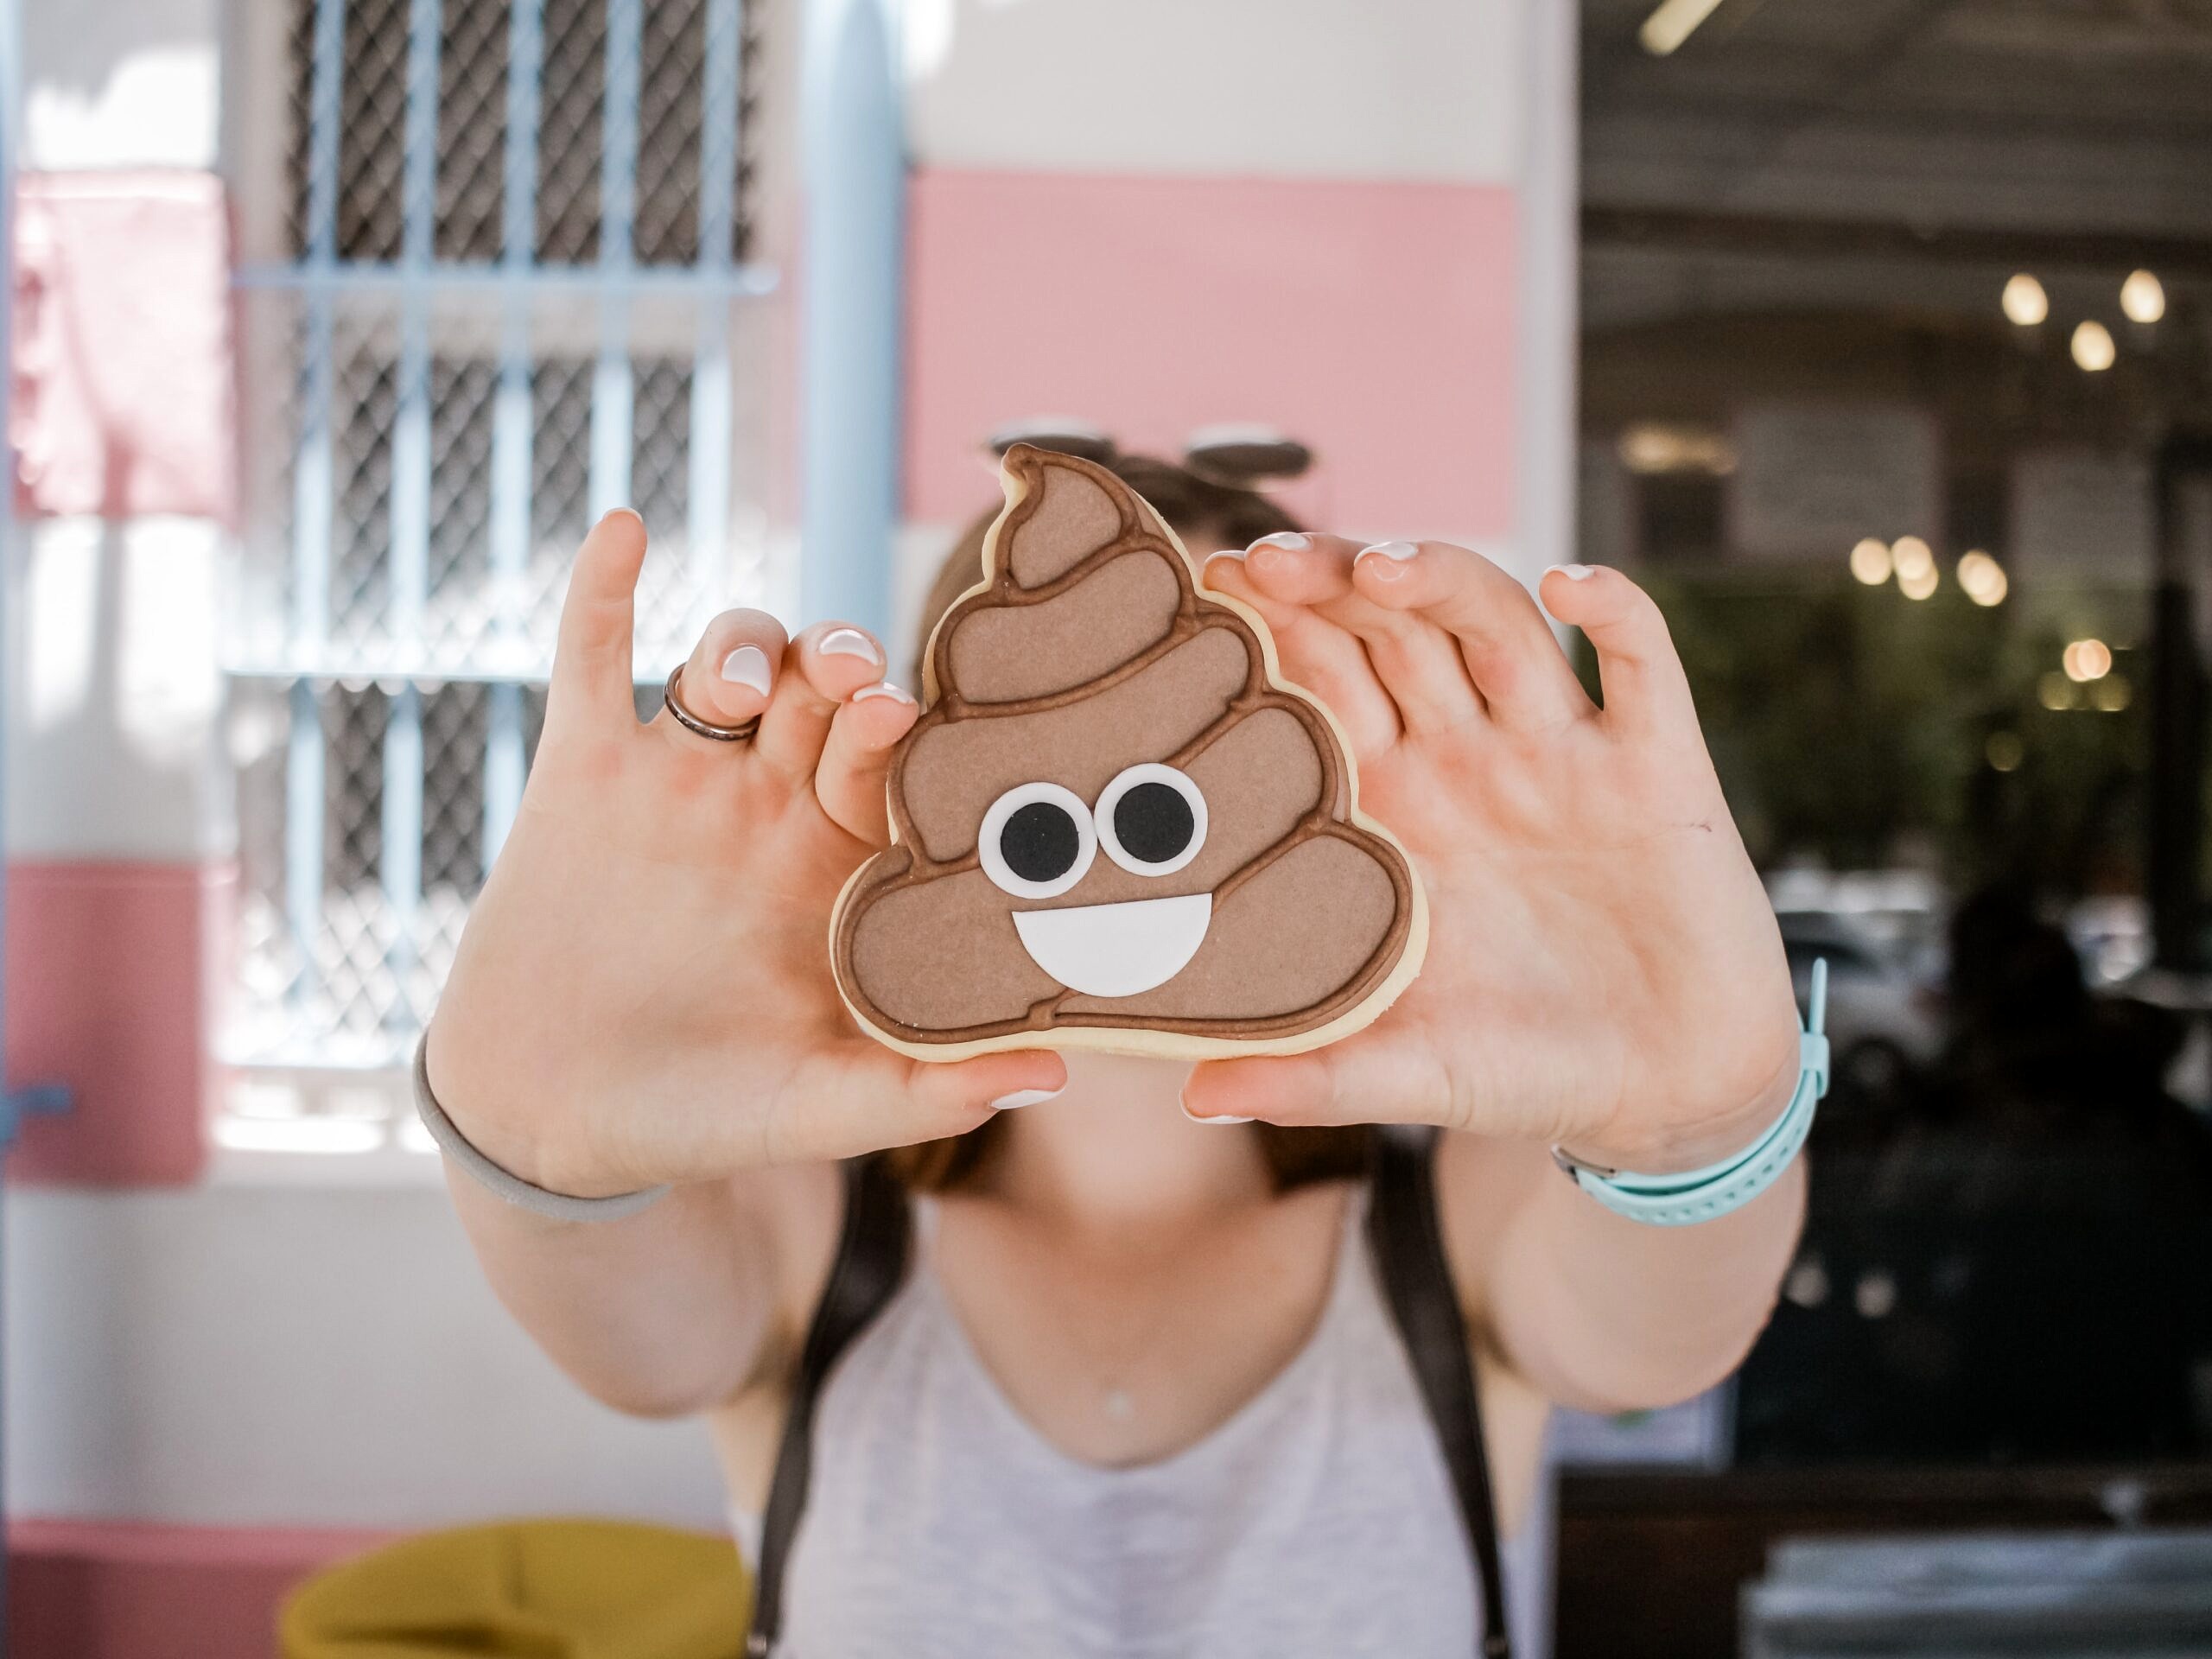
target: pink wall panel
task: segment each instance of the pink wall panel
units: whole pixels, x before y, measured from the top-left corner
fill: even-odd
[[[293,1587],[315,1570],[388,1541],[385,1535],[311,1529],[207,1529],[131,1523],[29,1520],[10,1523],[7,1650],[13,1659],[274,1659],[276,1613]]]
[[[10,435],[16,452],[16,505],[23,513],[97,515],[106,518],[165,512],[232,521],[237,499],[228,211],[222,182],[211,174],[188,171],[82,172],[24,175],[18,183]]]
[[[1289,499],[1299,512],[1357,532],[1506,537],[1513,525],[1516,200],[1510,188],[1478,184],[1066,175],[923,168],[912,185],[906,516],[919,522],[957,521],[997,499],[977,444],[1004,421],[1039,415],[1079,416],[1114,430],[1126,448],[1171,448],[1197,424],[1249,419],[1281,427],[1315,446],[1321,464]]]
[[[6,1029],[5,1076],[11,1087],[58,1081],[73,1090],[73,1108],[62,1117],[29,1119],[6,1166],[10,1180],[98,1185],[179,1185],[194,1180],[204,1162],[204,944],[213,895],[210,874],[196,865],[20,861],[9,867],[5,941]]]

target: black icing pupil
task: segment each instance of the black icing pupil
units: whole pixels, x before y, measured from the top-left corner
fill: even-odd
[[[1047,802],[1032,802],[1019,808],[1007,819],[1000,833],[1001,851],[1007,867],[1018,877],[1029,881],[1047,882],[1064,875],[1075,864],[1082,846],[1076,821],[1065,808]]]
[[[1173,860],[1189,845],[1195,832],[1195,817],[1188,800],[1175,788],[1158,781],[1144,781],[1128,790],[1116,804],[1113,817],[1115,835],[1125,854],[1142,863],[1164,863]]]

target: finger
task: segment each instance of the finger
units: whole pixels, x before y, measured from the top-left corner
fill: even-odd
[[[1545,606],[1560,621],[1582,629],[1597,654],[1604,700],[1602,718],[1607,727],[1624,731],[1675,734],[1696,733],[1696,715],[1689,687],[1662,613],[1649,594],[1621,572],[1606,567],[1578,564],[1554,568],[1544,576],[1540,592]]]
[[[1051,1050],[1014,1050],[950,1064],[911,1060],[857,1039],[804,1063],[788,1076],[772,1122],[769,1146],[742,1148],[744,1154],[783,1162],[836,1159],[967,1133],[1002,1110],[1038,1103],[1062,1091],[1068,1079],[1065,1061]]]
[[[919,715],[918,706],[911,694],[886,682],[861,687],[833,717],[815,779],[815,792],[826,815],[849,833],[879,849],[890,842],[886,776],[893,751]]]
[[[1300,536],[1294,548],[1283,537],[1255,545],[1247,563],[1261,588],[1277,598],[1306,605],[1361,639],[1386,690],[1395,702],[1408,732],[1448,730],[1480,718],[1484,709],[1456,639],[1432,620],[1408,609],[1384,607],[1355,582],[1356,556],[1363,550],[1359,543],[1341,537]],[[1384,546],[1412,550],[1414,543],[1395,543]]]
[[[1203,1063],[1194,1067],[1183,1091],[1183,1109],[1194,1118],[1231,1117],[1265,1121],[1286,1127],[1334,1125],[1377,1122],[1452,1124],[1460,1121],[1464,1103],[1455,1099],[1451,1079],[1430,1045],[1399,1033],[1370,1028],[1327,1047],[1301,1055],[1255,1057]]]
[[[1512,730],[1542,731],[1592,714],[1593,709],[1533,597],[1518,581],[1491,561],[1465,549],[1438,542],[1392,542],[1362,550],[1353,563],[1354,585],[1377,607],[1425,619],[1456,642],[1458,650],[1493,720]]]
[[[791,642],[755,741],[758,752],[768,765],[795,780],[812,778],[837,709],[856,690],[881,679],[886,660],[881,646],[866,631],[839,621],[811,625]]]
[[[556,652],[548,692],[548,726],[594,725],[610,730],[627,730],[637,723],[631,680],[635,588],[646,550],[646,534],[640,517],[625,507],[605,514],[587,535],[574,562],[558,626]]]
[[[1360,640],[1307,607],[1274,601],[1258,589],[1244,568],[1244,555],[1223,551],[1208,559],[1201,580],[1210,590],[1242,601],[1260,615],[1273,637],[1282,676],[1320,698],[1344,728],[1357,760],[1363,761],[1387,751],[1402,735],[1397,713]]]
[[[782,626],[768,613],[737,608],[720,613],[709,621],[684,664],[673,696],[685,711],[704,724],[735,728],[761,715],[768,704],[776,671],[787,644]],[[663,709],[653,722],[677,743],[713,747],[715,741],[691,732]]]

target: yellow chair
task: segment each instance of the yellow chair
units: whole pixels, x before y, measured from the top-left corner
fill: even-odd
[[[725,1539],[644,1525],[591,1520],[526,1520],[412,1537],[317,1574],[291,1597],[278,1619],[283,1659],[440,1659],[462,1655],[513,1659],[741,1659],[749,1620],[750,1584],[734,1546]]]

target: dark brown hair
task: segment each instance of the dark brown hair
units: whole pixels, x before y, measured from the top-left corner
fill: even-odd
[[[1268,535],[1301,528],[1277,502],[1255,490],[1204,477],[1181,466],[1141,455],[1116,454],[1103,463],[1141,494],[1180,535],[1191,539],[1210,531],[1222,546],[1243,547]],[[1262,1123],[1255,1126],[1278,1192],[1315,1180],[1357,1176],[1364,1169],[1368,1132],[1363,1127],[1288,1128]],[[911,1188],[931,1192],[956,1188],[975,1179],[1001,1135],[1001,1119],[995,1117],[967,1134],[893,1149],[886,1155],[889,1166]],[[979,517],[959,538],[941,565],[922,607],[914,659],[918,668],[937,624],[957,600],[981,580],[982,546],[997,510]]]

